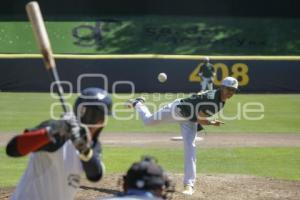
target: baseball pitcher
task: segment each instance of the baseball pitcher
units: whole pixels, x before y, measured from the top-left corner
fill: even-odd
[[[180,123],[181,133],[183,138],[184,148],[184,181],[183,179],[184,188],[183,193],[191,196],[194,192],[194,186],[196,179],[196,146],[195,142],[197,131],[202,130],[202,125],[207,125],[220,126],[224,122],[217,120],[212,120],[208,118],[220,111],[224,106],[226,101],[234,95],[238,87],[238,81],[232,77],[226,77],[222,82],[220,89],[206,91],[198,94],[195,94],[187,98],[177,99],[162,108],[157,112],[151,114],[148,108],[144,103],[145,99],[140,97],[134,100],[129,100],[129,106],[135,108],[138,112],[145,125],[155,125],[165,123]]]

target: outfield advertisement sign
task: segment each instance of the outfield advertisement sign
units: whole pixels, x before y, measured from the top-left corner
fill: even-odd
[[[64,82],[65,89],[75,92],[81,88],[92,86],[102,87],[115,92],[196,92],[201,89],[200,84],[201,79],[198,75],[202,62],[194,58],[158,56],[121,56],[103,57],[91,56],[77,58],[60,56],[57,60],[58,70],[61,78]],[[227,76],[234,76],[239,80],[240,88],[240,92],[245,93],[267,92],[282,93],[300,93],[300,81],[299,77],[300,71],[300,59],[294,58],[273,59],[255,58],[248,59],[239,57],[212,57],[211,61],[214,66],[217,73],[214,83],[215,87],[220,86],[221,80]],[[3,57],[0,60],[0,65],[2,73],[0,73],[0,91],[49,92],[51,87],[55,88],[51,82],[48,73],[43,66],[42,60],[38,56],[28,57],[7,58]],[[160,83],[157,79],[159,72],[165,72],[168,77],[166,82]]]

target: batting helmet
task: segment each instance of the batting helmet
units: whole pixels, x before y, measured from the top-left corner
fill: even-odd
[[[106,114],[107,115],[111,115],[112,111],[112,100],[110,96],[105,90],[98,88],[90,87],[92,88],[87,88],[82,91],[80,95],[77,99],[74,105],[74,112],[78,119],[80,119],[81,123],[88,124],[88,125],[92,124],[96,124],[99,120],[103,120]]]

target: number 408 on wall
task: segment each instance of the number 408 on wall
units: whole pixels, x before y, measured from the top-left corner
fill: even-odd
[[[236,63],[232,65],[231,70],[226,64],[222,63],[217,63],[213,64],[216,73],[216,77],[214,79],[214,84],[218,86],[221,85],[221,82],[225,77],[230,76],[237,78],[238,81],[240,86],[245,86],[249,83],[249,79],[248,72],[249,70],[247,65],[243,63]],[[201,79],[198,74],[200,69],[202,65],[202,63],[200,63],[191,73],[189,76],[189,81],[192,82],[199,82],[202,80]]]

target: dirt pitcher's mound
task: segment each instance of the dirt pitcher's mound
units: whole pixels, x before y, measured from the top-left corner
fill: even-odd
[[[173,199],[178,200],[199,200],[203,199],[208,200],[284,200],[299,200],[300,194],[300,181],[286,181],[259,177],[239,175],[198,175],[198,183],[196,186],[196,191],[193,196],[185,196],[180,193],[182,189],[182,174],[171,174],[176,185],[176,191],[173,196]],[[77,195],[77,200],[92,199],[110,196],[119,192],[121,188],[121,184],[118,184],[118,179],[120,179],[121,175],[112,174],[106,176],[102,181],[96,184],[91,183],[85,180],[82,181],[82,185]]]
[[[185,196],[179,192],[182,190],[182,174],[171,174],[171,176],[176,185],[176,191],[173,196],[173,200],[248,200],[299,200],[300,194],[300,181],[287,181],[268,178],[240,175],[198,175],[198,182],[196,185],[196,192],[191,196]],[[121,191],[121,184],[118,183],[122,175],[118,174],[108,174],[98,183],[92,183],[85,180],[81,180],[81,186],[76,196],[76,200],[90,200],[103,197],[111,196]],[[0,188],[0,199],[5,200],[9,198],[14,189],[15,188]]]

